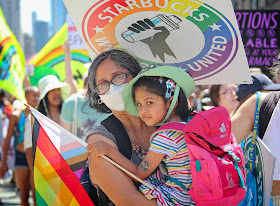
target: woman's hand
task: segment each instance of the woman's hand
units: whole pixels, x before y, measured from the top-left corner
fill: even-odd
[[[8,167],[6,162],[2,161],[0,165],[0,179],[4,178],[5,175],[8,170]]]
[[[89,155],[93,155],[97,157],[97,156],[101,156],[104,155],[109,156],[110,150],[114,149],[113,148],[111,145],[101,140],[95,140],[93,141],[88,145],[86,149],[87,149],[87,151],[91,154]]]
[[[70,46],[68,42],[69,41],[65,41],[63,47],[63,51],[64,49],[65,54],[70,54]]]

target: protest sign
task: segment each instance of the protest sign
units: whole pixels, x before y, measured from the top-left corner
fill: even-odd
[[[256,178],[257,192],[258,206],[265,206],[269,205],[271,194],[273,178],[275,162],[276,159],[268,148],[264,143],[258,136],[256,139],[256,147],[255,168],[254,173]],[[253,131],[245,140],[244,148],[243,153],[244,151],[244,156],[246,167],[249,168],[249,151],[253,135]]]
[[[71,49],[85,49],[85,47],[81,38],[78,32],[77,31],[76,27],[73,22],[70,15],[68,13],[66,16],[66,19],[68,27],[67,31],[68,37],[68,42]]]
[[[113,48],[123,49],[136,56],[142,64],[146,66],[169,65],[180,67],[191,75],[197,84],[251,83],[248,65],[245,53],[237,23],[232,6],[231,0],[207,0],[203,1],[193,0],[100,0],[64,0],[65,5],[75,24],[77,29],[81,36],[92,59],[101,52]]]
[[[249,67],[254,67],[267,68],[271,66],[276,57],[280,44],[280,10],[241,10],[235,12],[237,20],[243,41],[248,62]]]

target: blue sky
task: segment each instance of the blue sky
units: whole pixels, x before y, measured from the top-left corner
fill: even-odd
[[[40,20],[48,21],[49,22],[51,17],[50,10],[50,0],[21,0],[21,23],[22,31],[24,32],[31,33],[32,29],[32,18],[31,16],[33,11],[36,11],[37,13],[37,18]]]

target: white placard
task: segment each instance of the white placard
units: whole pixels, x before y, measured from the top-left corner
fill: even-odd
[[[203,84],[251,83],[250,73],[241,37],[232,5],[231,0],[205,0],[203,1],[193,0],[82,0],[78,1],[74,0],[64,0],[65,5],[75,24],[79,32],[92,59],[97,55],[106,50],[113,48],[121,48],[136,56],[142,64],[151,65],[168,65],[180,67],[191,75],[198,85]]]
[[[256,178],[258,206],[268,206],[270,201],[272,186],[274,170],[276,158],[273,155],[269,149],[259,137],[257,137],[256,140],[256,150],[255,165],[255,169],[254,173]],[[249,152],[250,144],[252,140],[253,132],[245,139],[244,152],[245,163],[249,168]]]
[[[67,30],[68,32],[68,40],[70,48],[71,49],[85,49],[84,43],[83,42],[79,34],[73,21],[72,20],[70,15],[68,13],[66,16],[68,28]]]

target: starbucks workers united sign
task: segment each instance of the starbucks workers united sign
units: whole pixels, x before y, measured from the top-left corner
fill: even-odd
[[[179,67],[190,74],[196,82],[201,84],[222,83],[248,83],[250,80],[247,61],[236,21],[230,0],[203,1],[191,0],[128,0],[124,1],[116,0],[90,1],[86,0],[82,0],[78,3],[73,0],[65,0],[64,2],[92,57],[106,50],[113,48],[123,49],[134,55],[144,64],[152,66],[159,65],[170,65]],[[83,7],[80,11],[77,7]]]

